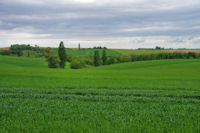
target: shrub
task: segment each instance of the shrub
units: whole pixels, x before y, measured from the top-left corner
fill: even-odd
[[[58,68],[60,61],[60,60],[57,54],[53,52],[52,52],[50,48],[47,48],[45,54],[46,61],[48,62],[48,67],[51,68]]]
[[[85,57],[84,60],[87,65],[94,65],[94,61],[93,58],[89,57]]]
[[[73,60],[70,65],[70,68],[73,69],[79,69],[87,67],[86,66],[84,62],[85,61],[79,60]]]
[[[118,62],[116,58],[114,57],[108,57],[107,62],[107,64],[114,64]]]
[[[198,58],[198,54],[194,52],[188,52],[187,54],[187,58]]]
[[[10,50],[2,50],[1,52],[0,50],[0,54],[3,55],[10,55],[11,54]]]
[[[130,56],[123,56],[120,58],[120,62],[131,62],[132,60]]]

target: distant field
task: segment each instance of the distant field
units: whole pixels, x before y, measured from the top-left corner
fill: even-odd
[[[94,55],[94,51],[97,50],[101,53],[99,54],[102,55],[102,51],[104,50],[100,49],[89,49],[87,48],[79,50],[78,49],[66,48],[66,52],[69,54],[76,56],[86,57],[93,56]],[[108,49],[106,51],[108,56],[120,56],[123,55],[118,52]],[[56,48],[52,49],[56,52],[59,50]]]
[[[8,46],[7,48],[0,48],[0,50],[9,50]]]
[[[134,132],[146,132],[150,133],[171,132],[177,132],[196,133],[200,132],[200,105],[200,59],[165,60],[143,61],[139,62],[125,63],[86,69],[73,70],[68,67],[64,70],[58,69],[51,69],[47,68],[47,64],[43,58],[30,58],[18,57],[0,56],[0,132],[74,132],[81,133],[85,132],[89,133],[98,132],[106,133],[115,132],[123,133]]]
[[[143,55],[146,54],[155,54],[163,52],[182,52],[180,53],[193,52],[200,53],[200,49],[188,50],[183,50],[185,49],[181,50],[141,50],[125,49],[107,49],[106,52],[107,52],[107,56],[124,56],[122,55],[126,56],[134,54],[138,55],[143,54]],[[101,53],[99,54],[102,55],[102,51],[104,50],[100,49],[84,48],[83,48],[80,50],[79,50],[76,48],[66,48],[66,52],[71,55],[83,57],[89,57],[94,55],[94,51],[97,50]],[[10,48],[0,48],[0,52],[2,50],[7,50]],[[59,50],[57,48],[53,48],[53,51],[56,52]]]
[[[135,54],[139,55],[137,54],[154,54],[164,52],[182,52],[180,53],[184,52],[183,53],[189,52],[193,52],[200,53],[200,50],[138,50],[124,49],[112,49],[112,50],[117,52],[123,55],[128,55]]]

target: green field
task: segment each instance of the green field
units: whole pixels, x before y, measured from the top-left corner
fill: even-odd
[[[63,70],[59,69],[51,69],[47,68],[47,64],[43,58],[28,58],[22,57],[0,56],[0,132],[75,132],[79,133],[84,132],[92,132],[113,133],[117,132],[124,133],[136,132],[161,133],[175,132],[196,133],[200,132],[200,59],[188,59],[141,61],[129,63],[124,63],[98,67],[74,70],[67,68]]]
[[[85,57],[92,57],[94,54],[95,50],[98,50],[100,54],[101,55],[102,55],[103,49],[95,49],[89,48],[91,49],[87,48],[84,48],[80,50],[73,48],[75,49],[70,48],[66,48],[66,53],[70,55]],[[120,56],[123,55],[119,52],[113,50],[107,49],[106,48],[107,55],[110,56]],[[53,48],[53,51],[56,52],[59,50],[57,48]]]

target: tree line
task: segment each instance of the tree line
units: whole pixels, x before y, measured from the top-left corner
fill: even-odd
[[[44,56],[45,52],[45,49],[44,48],[40,48],[40,47],[36,45],[34,46],[23,44],[21,45],[17,44],[13,44],[15,45],[11,45],[9,49],[10,50],[5,50],[1,51],[0,55],[1,54],[2,55],[14,55],[18,56],[33,57],[40,57]]]

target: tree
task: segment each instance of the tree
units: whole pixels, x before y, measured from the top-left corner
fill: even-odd
[[[45,57],[48,63],[48,67],[51,68],[58,68],[60,61],[60,60],[57,54],[53,52],[52,52],[50,48],[47,48],[45,52]]]
[[[78,50],[82,49],[80,48],[80,44],[79,42],[78,49]]]
[[[64,70],[66,59],[66,53],[64,45],[62,41],[61,41],[58,49],[58,53],[60,60],[60,68],[63,68]]]
[[[106,55],[106,50],[104,48],[102,55],[102,59],[103,65],[106,65],[107,56]]]
[[[94,57],[94,64],[95,66],[99,66],[100,64],[100,60],[99,51],[97,50],[95,50]]]

